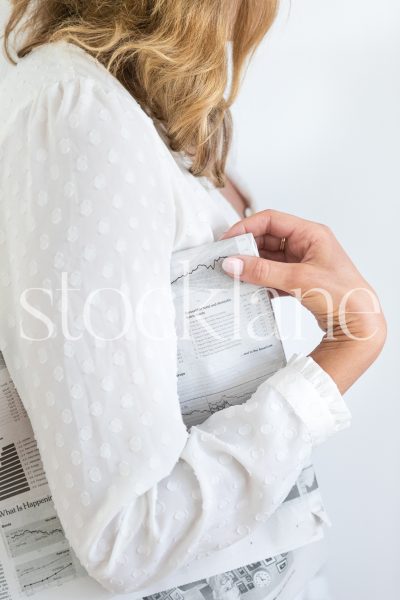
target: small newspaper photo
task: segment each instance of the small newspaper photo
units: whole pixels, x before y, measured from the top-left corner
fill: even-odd
[[[162,600],[231,600],[242,597],[248,600],[292,600],[322,566],[324,553],[321,543],[324,523],[328,523],[313,466],[307,463],[287,498],[260,530],[235,545],[235,552],[228,548],[220,554],[218,564],[226,566],[217,572],[211,555],[209,562],[208,576],[192,574],[189,582],[186,570],[177,571],[154,589],[122,595],[113,595],[88,576],[66,539],[55,509],[29,419],[0,352],[0,600],[15,600],[32,596],[37,600],[53,600],[56,593],[59,600],[95,600],[118,598]],[[171,265],[171,288],[175,302],[178,362],[177,384],[182,416],[187,428],[200,423],[214,412],[246,401],[263,381],[287,363],[268,290],[232,279],[223,272],[221,264],[225,257],[235,255],[259,255],[253,235],[247,234],[175,253]],[[245,565],[237,564],[236,555],[249,557]]]

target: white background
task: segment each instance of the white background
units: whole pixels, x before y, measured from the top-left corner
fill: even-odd
[[[257,208],[273,208],[325,223],[331,227],[362,273],[379,293],[389,325],[389,340],[377,363],[345,394],[353,416],[352,426],[315,450],[315,461],[323,494],[333,525],[328,531],[330,554],[328,576],[335,600],[395,600],[400,598],[399,562],[400,532],[400,285],[400,2],[396,0],[294,0],[283,3],[279,19],[259,50],[247,73],[242,91],[234,110],[236,124],[235,165],[255,200]],[[285,344],[287,351],[309,351],[321,335],[312,319],[307,319],[307,340]],[[289,313],[284,313],[283,328],[288,330]]]
[[[389,340],[380,358],[346,395],[353,417],[352,429],[340,433],[315,451],[315,460],[324,497],[333,525],[328,534],[330,553],[328,576],[335,600],[397,600],[400,596],[398,577],[400,534],[400,360],[399,278],[400,270],[399,230],[400,176],[400,2],[394,0],[293,0],[283,0],[280,16],[249,68],[240,97],[234,109],[236,125],[235,153],[238,172],[245,181],[259,208],[271,207],[329,224],[364,275],[379,293],[389,325]],[[321,336],[311,317],[306,318],[306,339],[285,344],[287,351],[309,351]],[[290,331],[290,312],[284,311],[283,330]],[[0,0],[0,14],[6,10],[6,0]]]

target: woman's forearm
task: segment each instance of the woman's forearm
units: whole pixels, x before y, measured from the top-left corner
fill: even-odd
[[[380,317],[369,323],[368,327],[369,333],[366,327],[365,339],[354,340],[347,338],[339,341],[335,340],[323,339],[321,343],[309,354],[332,378],[335,382],[340,392],[344,394],[367,369],[369,368],[379,355],[383,348],[386,338],[386,322],[382,314]],[[373,333],[373,337],[368,341],[366,338]]]

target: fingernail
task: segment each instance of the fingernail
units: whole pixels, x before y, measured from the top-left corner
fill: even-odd
[[[244,263],[241,259],[233,257],[229,257],[224,259],[221,266],[224,271],[228,274],[238,276],[242,274],[244,267]]]

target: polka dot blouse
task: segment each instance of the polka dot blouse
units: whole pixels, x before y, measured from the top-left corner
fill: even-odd
[[[207,556],[214,556],[258,529],[283,501],[315,446],[350,423],[350,414],[333,380],[309,356],[294,355],[287,366],[263,383],[246,403],[216,412],[203,423],[187,430],[182,420],[177,393],[177,359],[173,301],[169,284],[171,252],[214,240],[239,218],[224,197],[203,178],[194,178],[174,152],[169,150],[157,127],[127,91],[98,61],[72,43],[58,42],[37,47],[8,72],[0,87],[0,283],[1,301],[0,348],[33,426],[56,509],[68,540],[88,573],[107,589],[116,592],[137,592],[182,568],[189,569]],[[125,297],[141,319],[126,319]]]

